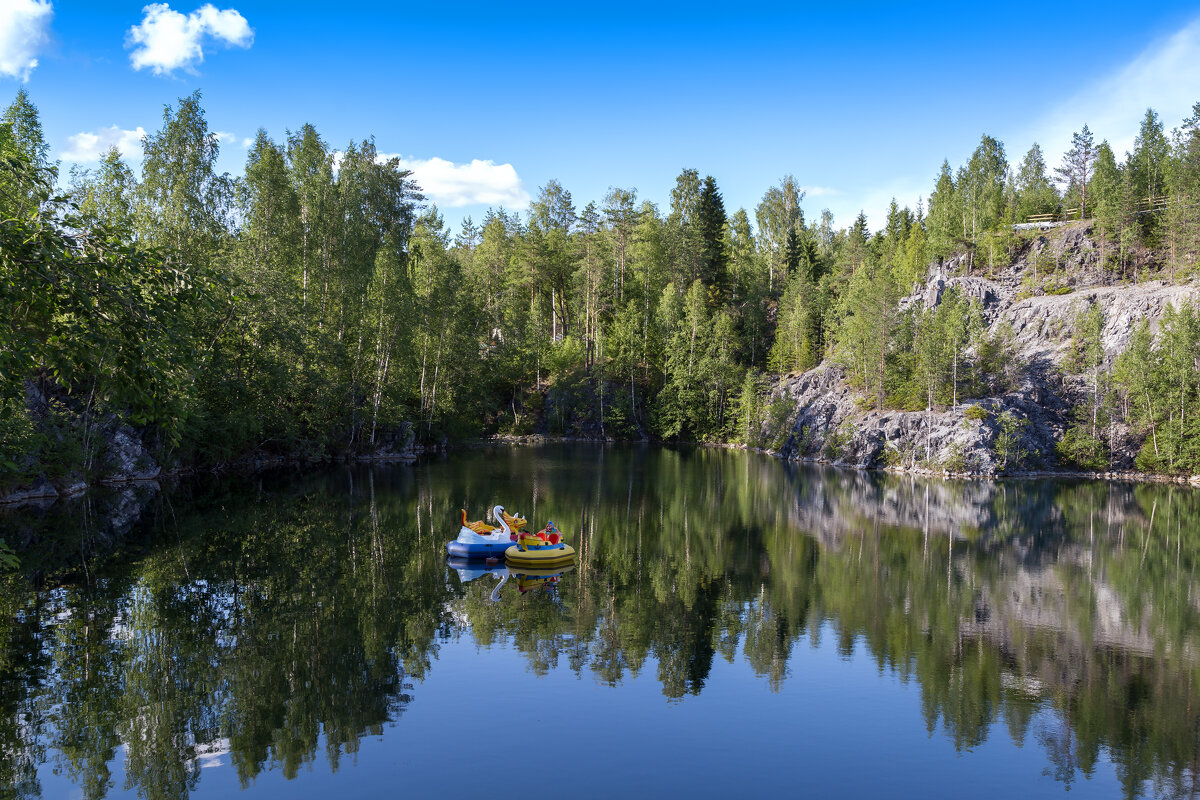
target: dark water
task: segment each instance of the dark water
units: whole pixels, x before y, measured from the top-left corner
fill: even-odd
[[[472,451],[426,464],[196,482],[170,491],[100,495],[37,513],[0,512],[0,524],[22,558],[21,570],[0,579],[0,797],[173,797],[616,796],[879,796],[894,797],[1191,796],[1200,755],[1199,493],[1180,487],[1058,482],[962,483],[790,467],[764,456],[725,451],[547,447]],[[499,581],[504,572],[459,575],[441,555],[463,505],[477,519],[495,501],[529,515],[538,527],[553,518],[580,553],[578,567],[553,583]]]

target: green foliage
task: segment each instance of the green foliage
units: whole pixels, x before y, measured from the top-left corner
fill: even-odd
[[[711,315],[708,309],[708,290],[701,280],[695,280],[679,306],[671,286],[665,289],[659,316],[665,330],[671,331],[665,366],[665,383],[656,401],[653,421],[659,436],[670,439],[723,440],[737,424],[734,396],[735,388],[742,384],[744,370],[736,359],[736,339],[731,317],[721,310]]]
[[[1103,438],[1093,433],[1092,416],[1092,409],[1084,406],[1074,408],[1072,416],[1073,422],[1056,446],[1057,453],[1067,463],[1088,470],[1103,470],[1109,465],[1109,452],[1107,444]]]
[[[764,384],[762,376],[754,370],[747,370],[743,379],[737,407],[739,439],[742,443],[752,447],[761,447],[763,442],[763,429],[764,419],[763,396]]]
[[[846,453],[846,449],[853,437],[853,426],[848,422],[844,422],[827,434],[822,452],[826,458],[832,461],[840,460]]]
[[[13,551],[11,547],[7,542],[0,540],[0,570],[16,570],[20,565],[20,559]]]
[[[1087,189],[1091,179],[1097,152],[1093,136],[1086,123],[1081,130],[1073,134],[1071,148],[1063,155],[1063,164],[1055,170],[1059,178],[1067,187],[1066,203],[1081,209],[1080,218],[1086,217],[1088,212]]]
[[[824,353],[824,328],[823,321],[828,309],[828,298],[821,285],[812,280],[810,271],[798,270],[787,279],[783,295],[779,302],[777,323],[774,342],[767,360],[769,367],[776,372],[804,371],[819,365]]]
[[[0,218],[0,304],[11,311],[3,328],[4,347],[0,349],[0,377],[11,399],[27,379],[45,383],[68,397],[71,409],[83,415],[85,428],[98,412],[119,411],[134,423],[159,425],[170,440],[177,440],[192,397],[194,370],[200,362],[206,330],[204,323],[220,313],[226,292],[219,277],[208,269],[170,262],[153,250],[126,241],[126,233],[97,224],[88,227],[69,204],[43,190],[36,210]],[[14,170],[25,184],[45,184],[49,176],[26,163],[16,162]]]
[[[95,170],[72,170],[66,199],[52,195],[57,174],[34,107],[23,90],[0,121],[1,301],[11,309],[0,354],[5,451],[26,477],[42,472],[52,441],[80,440],[82,450],[52,456],[89,467],[100,423],[129,422],[168,459],[211,464],[263,451],[318,457],[382,449],[413,432],[423,442],[512,430],[716,441],[774,439],[757,372],[810,371],[832,356],[863,395],[862,407],[929,409],[1015,388],[1023,377],[1010,329],[983,330],[980,310],[949,288],[930,309],[900,299],[926,287],[931,265],[962,252],[962,271],[995,271],[1027,246],[1009,223],[1062,206],[1037,144],[1010,170],[1003,143],[984,135],[964,165],[942,163],[927,213],[892,202],[880,230],[871,233],[864,213],[839,230],[828,210],[806,222],[799,180],[789,175],[766,191],[754,211],[726,209],[715,180],[692,168],[680,171],[666,213],[622,187],[581,208],[555,179],[541,187],[526,214],[494,208],[453,235],[397,160],[382,157],[369,137],[334,149],[308,124],[276,142],[260,130],[238,179],[217,172],[220,139],[209,129],[198,92],[164,108],[161,128],[147,135],[140,175],[111,149]],[[1144,274],[1148,245],[1162,245],[1160,260],[1181,277],[1199,265],[1200,108],[1168,139],[1151,111],[1125,164],[1085,129],[1077,135],[1063,173],[1069,196],[1094,212],[1103,263],[1122,277]],[[1192,415],[1186,391],[1156,372],[1147,413],[1144,392],[1093,385],[1088,441],[1099,441],[1100,409],[1121,395],[1120,413],[1162,445],[1148,463],[1170,470],[1187,468]],[[1047,254],[1034,264],[1025,294],[1066,292],[1075,281]],[[58,404],[57,418],[28,406],[27,383]],[[1139,212],[1144,192],[1169,195],[1165,211]],[[55,425],[80,428],[78,437],[50,436]]]
[[[980,337],[977,343],[977,354],[980,374],[987,385],[987,392],[994,394],[1003,394],[1016,388],[1019,384],[1025,365],[1019,355],[1014,332],[1010,323],[1004,322],[994,326],[987,334]]]
[[[1200,471],[1200,392],[1195,380],[1195,366],[1200,355],[1200,312],[1194,303],[1186,303],[1177,308],[1170,306],[1164,311],[1157,340],[1151,335],[1148,323],[1144,320],[1135,330],[1128,348],[1116,360],[1113,377],[1130,419],[1146,437],[1137,459],[1139,469],[1178,474],[1194,474]]]
[[[965,418],[972,421],[980,422],[989,418],[990,414],[987,409],[979,405],[973,404],[965,409],[964,414]]]
[[[974,466],[971,459],[968,458],[963,446],[960,442],[954,441],[949,444],[940,465],[943,470],[952,473],[965,473],[970,471]]]
[[[1029,420],[1010,410],[1004,410],[997,415],[996,420],[999,429],[993,440],[993,450],[1000,461],[999,470],[1004,471],[1011,467],[1018,468],[1022,467],[1026,458],[1031,454],[1022,444],[1025,430],[1029,425]]]
[[[1057,452],[1067,462],[1085,469],[1100,470],[1109,465],[1109,446],[1103,435],[1110,425],[1110,392],[1108,375],[1105,369],[1106,357],[1103,340],[1105,317],[1099,303],[1093,303],[1077,314],[1070,350],[1064,364],[1067,369],[1086,374],[1091,403],[1074,408],[1072,422],[1061,441],[1056,446]]]
[[[1039,144],[1035,142],[1025,156],[1016,175],[1017,204],[1015,216],[1016,222],[1025,222],[1029,216],[1057,212],[1061,204],[1060,198],[1047,173],[1047,166]]]

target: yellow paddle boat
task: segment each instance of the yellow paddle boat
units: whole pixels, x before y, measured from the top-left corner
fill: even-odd
[[[521,594],[540,588],[551,588],[557,585],[561,576],[575,568],[572,564],[562,567],[544,569],[522,568],[519,572],[511,573],[513,582]]]
[[[536,533],[519,533],[515,544],[507,548],[505,555],[506,565],[511,568],[535,568],[546,569],[567,566],[573,564],[575,559],[575,549],[564,542],[561,534],[551,520],[543,530]]]

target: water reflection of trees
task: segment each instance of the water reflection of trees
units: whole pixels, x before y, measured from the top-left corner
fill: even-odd
[[[1056,483],[964,484],[781,466],[771,460],[721,451],[593,450],[557,455],[544,451],[488,450],[410,469],[350,470],[332,476],[215,483],[152,499],[138,526],[104,546],[119,548],[107,557],[77,548],[52,518],[27,536],[26,559],[38,553],[44,587],[9,575],[0,590],[4,649],[0,651],[0,783],[18,797],[38,796],[37,768],[49,759],[93,798],[113,787],[113,756],[125,744],[125,781],[147,797],[184,797],[199,779],[202,753],[226,749],[244,784],[267,768],[292,776],[321,750],[332,765],[398,718],[410,698],[407,680],[427,673],[443,638],[467,635],[483,646],[512,641],[536,674],[563,666],[613,687],[651,667],[668,699],[702,692],[716,658],[743,660],[774,689],[785,687],[796,643],[830,633],[841,651],[858,653],[920,688],[925,724],[965,749],[1003,730],[1017,743],[1035,742],[1047,756],[1047,773],[1069,785],[1110,757],[1127,792],[1181,796],[1191,791],[1199,743],[1200,596],[1194,588],[1200,499],[1181,487]],[[458,507],[479,508],[495,500],[568,530],[580,553],[579,566],[552,591],[503,591],[499,604],[488,600],[494,581],[461,584],[446,570],[439,546]],[[492,498],[496,486],[525,486],[522,497]]]

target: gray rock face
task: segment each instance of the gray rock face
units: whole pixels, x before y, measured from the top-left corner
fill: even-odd
[[[376,437],[376,444],[369,452],[359,456],[359,460],[370,461],[414,461],[418,457],[415,445],[415,429],[410,422],[405,422],[395,428],[378,431]]]
[[[1014,471],[996,452],[1000,415],[1006,412],[1025,422],[1015,448],[1025,452],[1024,469],[1054,469],[1056,443],[1066,431],[1072,407],[1081,401],[1085,390],[1083,376],[1063,374],[1075,319],[1092,304],[1100,304],[1106,318],[1103,339],[1109,366],[1128,345],[1135,327],[1145,318],[1155,330],[1167,306],[1200,300],[1200,289],[1194,283],[1174,285],[1161,281],[1111,286],[1111,275],[1102,269],[1090,226],[1077,224],[1027,242],[1007,268],[982,272],[977,261],[974,273],[967,274],[967,256],[960,255],[932,268],[927,283],[900,301],[901,310],[935,308],[952,287],[979,304],[988,329],[1010,325],[1023,369],[1016,389],[1004,395],[969,399],[953,408],[915,412],[870,410],[873,403],[848,387],[842,369],[828,362],[806,373],[783,377],[773,390],[773,399],[785,398],[794,405],[791,432],[779,454],[786,459],[821,461],[843,466],[990,475]],[[1130,468],[1141,441],[1129,431],[1121,428],[1115,462],[1119,468]],[[1064,293],[1028,297],[1029,279],[1033,276],[1064,276]]]
[[[1056,442],[1064,433],[1070,405],[1048,387],[1032,380],[1019,390],[1000,397],[987,398],[943,410],[927,411],[862,410],[860,396],[847,386],[840,368],[826,364],[800,376],[786,379],[776,387],[777,396],[788,397],[796,406],[795,422],[780,455],[790,460],[812,460],[861,469],[889,467],[900,470],[992,475],[1011,468],[996,456],[995,439],[1000,430],[998,415],[1005,410],[1030,423],[1023,430],[1017,446],[1030,455],[1024,460],[1028,467],[1047,468]],[[988,414],[981,420],[977,411],[969,416],[968,409],[977,405]]]
[[[155,480],[160,473],[161,469],[144,445],[141,439],[133,429],[126,425],[117,425],[107,439],[102,458],[104,479],[104,483],[117,483]]]

